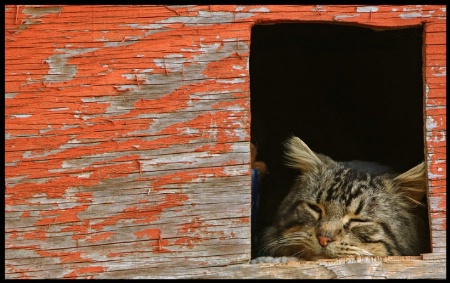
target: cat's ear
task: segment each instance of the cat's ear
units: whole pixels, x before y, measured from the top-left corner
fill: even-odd
[[[394,182],[398,185],[398,187],[405,195],[411,202],[414,206],[418,205],[425,194],[427,189],[426,182],[427,184],[427,168],[425,162],[424,162],[403,173],[394,178]]]
[[[285,152],[287,160],[287,165],[293,168],[299,169],[303,172],[309,172],[314,171],[318,168],[323,165],[322,161],[302,140],[294,136],[287,140],[285,144],[286,152]]]

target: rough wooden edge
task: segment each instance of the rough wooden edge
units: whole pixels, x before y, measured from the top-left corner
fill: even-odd
[[[184,278],[220,279],[224,278],[235,279],[350,279],[446,279],[446,255],[428,254],[421,256],[361,257],[356,257],[342,258],[334,260],[325,260],[301,262],[293,262],[275,264],[269,263],[252,264],[244,263],[231,265],[200,268],[192,266],[193,270],[187,266],[173,268],[170,272],[149,266],[144,273],[134,270],[126,270],[110,272],[101,274],[97,278],[132,278],[136,279],[175,278]]]

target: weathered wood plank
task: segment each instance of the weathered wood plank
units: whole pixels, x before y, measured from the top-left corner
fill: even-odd
[[[358,258],[349,258],[337,260],[323,260],[315,262],[290,262],[286,264],[234,264],[223,266],[215,266],[203,267],[199,272],[194,261],[184,262],[182,266],[170,266],[170,272],[166,269],[161,269],[154,265],[148,265],[139,261],[119,262],[113,262],[114,270],[98,273],[99,265],[90,265],[97,268],[88,269],[90,264],[78,264],[73,273],[65,274],[54,266],[48,265],[47,274],[58,273],[61,278],[101,278],[133,278],[137,279],[152,278],[227,278],[232,274],[236,278],[274,278],[321,279],[337,278],[356,279],[383,279],[394,278],[398,279],[441,278],[445,275],[445,258],[433,257],[426,261],[412,257],[395,257],[381,258],[362,257]],[[137,272],[133,265],[141,265]]]

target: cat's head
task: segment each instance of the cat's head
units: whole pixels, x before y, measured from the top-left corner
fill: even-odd
[[[426,192],[426,165],[422,163],[401,174],[380,174],[372,175],[361,169],[349,167],[346,163],[337,162],[324,155],[314,153],[303,141],[293,136],[286,144],[288,165],[299,170],[301,174],[287,196],[281,204],[274,222],[265,232],[262,239],[264,252],[271,256],[295,256],[302,259],[311,260],[323,258],[333,258],[354,255],[372,255],[376,256],[399,255],[417,255],[421,252],[422,236],[419,230],[420,222],[413,212]]]

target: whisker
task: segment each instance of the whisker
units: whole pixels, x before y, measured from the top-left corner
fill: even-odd
[[[264,244],[264,245],[259,248],[259,251],[263,254],[271,255],[275,255],[278,251],[284,248],[295,247],[295,254],[299,255],[298,258],[304,253],[305,245],[308,245],[309,238],[307,233],[303,232],[296,231],[285,235],[281,235]],[[298,248],[304,248],[298,252],[297,250]]]
[[[349,246],[351,247],[346,246],[347,249],[353,249],[351,250],[345,250],[340,252],[339,254],[342,255],[360,255],[373,256],[375,255],[359,247],[355,246]]]

